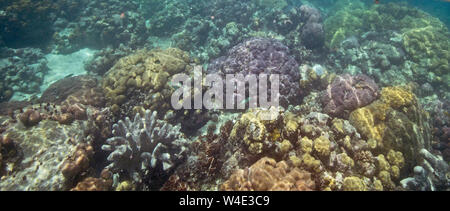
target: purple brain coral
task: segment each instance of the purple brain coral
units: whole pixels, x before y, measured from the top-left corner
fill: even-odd
[[[294,58],[289,53],[289,48],[280,42],[274,39],[264,38],[251,38],[235,46],[224,56],[212,61],[208,68],[208,73],[229,74],[235,74],[239,73],[245,76],[251,74],[279,74],[280,80],[280,104],[285,106],[299,102],[300,98],[298,97],[301,93],[299,86],[299,81],[300,77],[299,72],[299,65]]]
[[[324,107],[324,111],[330,115],[339,117],[343,117],[348,115],[348,113],[360,107],[366,106],[378,98],[379,94],[378,87],[376,83],[372,79],[365,75],[359,74],[361,75],[352,76],[348,74],[344,74],[336,77],[334,81],[328,86],[326,90],[322,92],[321,100]]]

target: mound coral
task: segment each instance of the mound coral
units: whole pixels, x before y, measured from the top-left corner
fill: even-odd
[[[387,87],[382,89],[380,99],[365,107],[359,108],[351,113],[349,120],[358,130],[363,136],[370,140],[374,140],[375,148],[386,153],[390,150],[394,150],[402,152],[407,169],[410,169],[420,161],[418,154],[420,149],[424,148],[429,149],[430,146],[431,134],[427,116],[419,106],[415,96],[411,91],[404,87]],[[397,155],[391,155],[390,160],[395,162]]]
[[[19,115],[19,119],[24,125],[28,127],[33,126],[38,124],[42,119],[40,112],[32,109],[28,109],[23,113]]]
[[[106,96],[107,105],[112,106],[113,110],[119,110],[120,106],[124,106],[129,108],[124,108],[125,112],[129,112],[133,110],[134,106],[142,106],[146,108],[161,111],[169,109],[170,105],[170,97],[174,89],[168,82],[171,76],[181,72],[187,72],[189,69],[189,57],[187,53],[178,49],[170,48],[165,50],[155,50],[149,51],[145,50],[141,50],[129,56],[120,59],[105,75],[102,86]]]
[[[249,168],[237,170],[230,178],[221,185],[221,190],[248,191],[300,191],[315,190],[315,183],[311,178],[311,174],[308,172],[297,168],[290,165],[285,161],[276,162],[275,160],[267,157],[263,157],[251,166]]]
[[[320,13],[317,9],[307,5],[302,5],[300,8],[301,18],[304,23],[301,29],[301,39],[305,46],[310,49],[319,48],[323,46],[325,37],[325,33],[323,28],[322,19]]]
[[[279,41],[273,39],[263,38],[250,38],[229,50],[226,56],[217,59],[211,62],[208,68],[208,73],[231,74],[242,74],[245,76],[251,74],[280,74],[280,104],[286,106],[289,104],[294,104],[300,100],[301,92],[298,82],[300,78],[298,68],[298,64],[293,57],[289,55],[289,49]]]
[[[73,154],[73,155],[66,159],[61,168],[61,171],[63,175],[67,178],[68,178],[72,179],[88,169],[90,165],[90,161],[92,160],[93,153],[94,155],[93,147],[87,144],[81,144],[79,145],[78,145]]]
[[[322,95],[322,103],[324,106],[324,111],[329,114],[333,116],[345,117],[350,112],[360,107],[366,106],[375,100],[378,96],[378,86],[373,80],[368,77],[364,75],[359,75],[353,76],[346,74],[341,76],[337,76],[331,84],[327,88]]]
[[[123,180],[120,176],[121,171],[125,171],[128,175],[127,179],[131,180],[136,186],[140,187],[150,181],[145,181],[150,176],[159,170],[166,173],[172,170],[184,158],[187,151],[187,147],[188,141],[180,131],[180,125],[174,126],[162,120],[157,119],[157,113],[146,109],[145,114],[136,114],[133,121],[128,118],[113,125],[113,133],[114,137],[107,139],[106,144],[102,146],[103,150],[111,152],[107,159],[112,163],[105,168],[114,173],[115,187],[119,179]]]
[[[294,115],[281,115],[280,111],[272,109],[268,110],[256,109],[252,109],[243,114],[233,127],[230,134],[230,140],[236,143],[243,143],[251,154],[258,156],[263,155],[271,155],[275,157],[284,156],[288,154],[288,152],[292,150],[294,142],[291,141],[297,137],[298,124],[299,118]],[[267,119],[268,114],[269,115],[274,118]]]

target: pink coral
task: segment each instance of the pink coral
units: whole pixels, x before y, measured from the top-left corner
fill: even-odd
[[[347,116],[350,112],[360,107],[366,106],[378,98],[379,94],[378,87],[376,83],[366,75],[360,75],[352,76],[348,74],[343,74],[345,75],[337,76],[335,79],[327,88],[322,94],[322,103],[324,106],[324,111],[330,115],[339,117],[343,117]]]

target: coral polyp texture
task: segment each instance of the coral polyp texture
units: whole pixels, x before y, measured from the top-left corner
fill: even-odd
[[[123,179],[119,177],[122,170],[128,173],[128,179],[132,180],[135,185],[143,185],[145,177],[150,177],[160,171],[167,173],[183,160],[186,152],[188,141],[180,131],[180,125],[174,126],[156,118],[157,113],[146,109],[145,114],[136,114],[133,122],[128,118],[113,125],[113,137],[106,140],[106,144],[102,146],[103,150],[111,152],[108,157],[108,161],[112,162],[106,168],[114,173],[114,180]]]
[[[322,101],[324,105],[324,111],[329,114],[335,116],[344,116],[350,112],[360,107],[368,105],[378,97],[378,86],[373,80],[368,77],[364,75],[359,75],[353,76],[346,74],[347,75],[337,76],[331,84],[327,88],[324,92],[322,96]]]
[[[265,38],[251,38],[237,45],[230,49],[225,57],[221,57],[216,60],[212,61],[208,68],[208,73],[229,74],[241,74],[245,76],[252,74],[279,74],[280,80],[279,91],[280,89],[280,103],[285,106],[289,104],[294,104],[300,100],[301,92],[298,82],[300,78],[299,74],[297,61],[290,55],[288,47],[276,40]]]
[[[244,170],[240,169],[235,172],[226,182],[221,185],[221,190],[248,191],[306,191],[315,189],[315,183],[311,178],[311,174],[308,172],[291,166],[285,161],[277,162],[273,159],[265,157],[259,160],[251,166]]]
[[[374,148],[388,150],[392,149],[401,151],[405,159],[407,168],[411,168],[420,161],[419,150],[423,148],[430,149],[431,135],[431,131],[427,114],[421,109],[414,94],[405,87],[387,87],[382,89],[380,99],[365,107],[356,110],[351,113],[349,120],[358,130],[364,136],[369,139],[374,141]]]
[[[113,110],[119,110],[119,107],[128,106],[131,111],[134,106],[142,106],[149,109],[168,110],[170,108],[170,97],[174,90],[168,82],[172,76],[178,73],[187,73],[189,70],[189,55],[185,52],[174,48],[170,48],[165,50],[142,50],[121,59],[105,74],[102,85],[108,105],[112,106]]]

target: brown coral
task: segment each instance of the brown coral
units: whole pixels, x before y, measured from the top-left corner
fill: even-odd
[[[311,179],[311,174],[308,172],[291,166],[285,161],[277,162],[273,159],[265,157],[259,160],[254,164],[245,170],[241,169],[237,170],[226,182],[222,184],[220,188],[223,190],[266,191],[274,191],[287,190],[292,191],[311,190],[315,190],[315,183]]]
[[[112,181],[111,174],[107,170],[103,170],[100,178],[89,177],[80,182],[75,186],[77,187],[72,188],[71,191],[107,191],[111,189],[112,185]]]
[[[30,127],[35,125],[39,123],[42,119],[40,112],[32,109],[28,109],[23,113],[19,115],[19,119],[25,126]]]
[[[94,153],[93,148],[91,145],[85,144],[80,144],[76,149],[72,156],[68,157],[61,167],[62,174],[67,178],[73,178],[85,171],[89,168],[90,160]]]
[[[74,105],[75,104],[90,105],[96,107],[103,107],[105,104],[105,99],[102,90],[99,88],[85,88],[87,89],[82,89],[68,96],[61,104],[61,105],[66,106]]]

